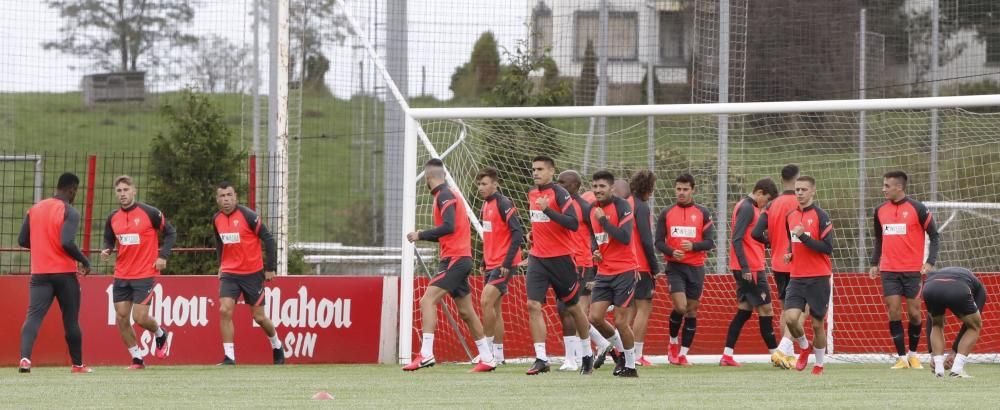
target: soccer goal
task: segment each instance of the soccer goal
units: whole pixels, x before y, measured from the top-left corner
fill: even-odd
[[[445,108],[408,110],[405,141],[403,233],[433,225],[431,195],[418,177],[423,161],[442,157],[452,182],[468,205],[473,228],[479,231],[478,214],[482,202],[474,186],[474,176],[485,165],[499,169],[503,193],[512,198],[526,222],[526,191],[531,188],[530,159],[539,153],[555,157],[558,170],[576,169],[588,179],[595,170],[607,169],[623,179],[638,169],[650,169],[659,177],[652,202],[655,214],[673,202],[673,179],[684,171],[696,176],[696,200],[715,212],[719,232],[716,249],[709,261],[697,336],[690,354],[719,356],[735,306],[732,278],[720,261],[726,261],[730,210],[759,177],[776,178],[782,165],[793,162],[818,180],[817,202],[831,214],[835,228],[834,287],[829,318],[830,351],[836,359],[867,362],[889,360],[893,351],[879,281],[867,278],[867,259],[871,251],[871,209],[884,200],[880,191],[883,172],[899,168],[910,174],[909,194],[928,203],[942,229],[938,266],[965,266],[978,273],[989,289],[991,301],[1000,297],[1000,239],[996,234],[1000,225],[1000,134],[1000,95],[954,97],[751,103],[578,107]],[[401,362],[408,362],[418,344],[420,326],[416,302],[426,286],[437,258],[416,261],[412,244],[402,248],[399,351]],[[504,307],[506,357],[510,358],[532,355],[523,276],[514,276]],[[466,361],[473,355],[467,329],[460,322],[450,300],[443,304],[436,340],[437,360]],[[658,280],[645,355],[666,355],[670,302],[664,280]],[[996,315],[987,307],[984,330],[975,352],[979,360],[996,361],[1000,346]],[[550,356],[562,355],[562,332],[552,300],[545,308]],[[736,355],[765,354],[754,320],[745,327]],[[589,118],[604,116],[609,130],[602,137],[589,134]],[[483,286],[480,275],[470,278],[476,302]],[[482,252],[477,234],[472,237],[477,266]],[[937,111],[937,136],[931,134],[931,110]],[[948,335],[953,336],[958,327],[949,326]],[[919,350],[926,351],[925,337]]]

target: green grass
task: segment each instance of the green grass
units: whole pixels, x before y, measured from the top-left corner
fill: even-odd
[[[969,365],[968,370],[976,379],[936,379],[927,371],[891,371],[884,365],[830,364],[822,378],[804,372],[780,371],[765,365],[747,365],[739,369],[700,365],[685,369],[662,366],[640,369],[640,379],[614,379],[606,367],[591,377],[556,372],[530,377],[522,374],[527,366],[515,364],[499,368],[494,374],[467,374],[467,365],[443,365],[406,374],[396,366],[355,365],[247,366],[224,368],[213,366],[151,367],[141,372],[131,372],[118,367],[97,368],[92,375],[71,375],[65,367],[36,369],[29,375],[18,375],[13,368],[3,369],[0,388],[4,393],[3,407],[108,407],[235,408],[282,408],[333,405],[345,408],[455,407],[588,408],[662,408],[666,407],[705,408],[869,408],[878,407],[937,408],[982,407],[1000,401],[1000,389],[995,389],[1000,370],[996,365]],[[310,396],[324,390],[335,396],[333,402],[313,402]]]

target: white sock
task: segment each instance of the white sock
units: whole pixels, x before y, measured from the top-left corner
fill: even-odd
[[[908,357],[913,357],[917,356],[917,353],[913,351],[908,351],[907,356]]]
[[[160,326],[159,325],[155,333],[155,337],[162,337],[165,333],[162,327]]]
[[[546,351],[546,347],[545,343],[534,343],[534,347],[536,358],[544,361],[548,361]]]
[[[679,338],[677,337],[670,337],[669,340],[669,344],[678,344],[679,342]]]
[[[935,368],[935,373],[938,374],[943,374],[944,372],[944,361],[945,359],[943,355],[939,355],[937,356],[933,356],[933,361]]]
[[[480,362],[493,363],[494,357],[491,347],[490,343],[486,337],[484,337],[475,342],[479,352],[479,356]]]
[[[433,357],[433,353],[434,333],[423,333],[423,337],[421,346],[420,355],[425,359]]]
[[[634,342],[635,357],[639,358],[643,357],[643,352],[644,342]]]
[[[726,356],[732,356],[734,352],[733,348],[726,347],[725,346],[723,355]]]
[[[774,352],[778,349],[768,349],[769,353],[770,354],[774,354]]]
[[[494,343],[493,346],[493,351],[494,357],[497,362],[501,362],[505,360],[504,355],[503,344],[501,343],[498,344]]]
[[[611,343],[591,324],[589,331],[590,338],[596,345],[599,351],[603,351]]]
[[[235,360],[235,354],[234,343],[223,343],[224,350],[225,356],[232,360]]]
[[[689,350],[689,347],[683,346],[681,346],[679,354],[679,356],[686,356]]]
[[[128,350],[132,358],[138,359],[142,359],[142,355],[141,352],[137,346],[133,346],[128,348]]]
[[[809,343],[806,337],[804,335],[795,339],[798,343],[800,349],[805,349],[809,347]]]
[[[593,356],[594,354],[591,344],[591,340],[588,338],[586,339],[580,339],[579,343],[578,352],[583,352],[579,355],[582,357]]]
[[[490,336],[486,336],[487,340],[490,344],[493,344],[495,339],[495,337]]]
[[[635,358],[636,357],[634,348],[630,349],[624,349],[625,363],[625,368],[636,369]]]
[[[951,368],[951,372],[958,374],[962,373],[964,369],[964,365],[967,359],[967,356],[962,354],[956,354],[954,362]]]
[[[280,339],[279,340],[278,336],[276,331],[274,336],[269,336],[268,339],[270,342],[272,349],[280,349],[282,346]]]
[[[790,356],[794,355],[794,348],[793,341],[789,338],[782,338],[778,348],[783,354]]]
[[[577,356],[576,352],[579,344],[579,336],[564,336],[565,362],[574,362]]]
[[[624,346],[619,333],[617,329],[616,328],[614,335],[608,338],[608,340],[619,352],[623,352],[624,350]]]
[[[821,348],[814,348],[813,351],[815,358],[815,365],[819,367],[823,367],[824,362],[825,348],[819,349]]]

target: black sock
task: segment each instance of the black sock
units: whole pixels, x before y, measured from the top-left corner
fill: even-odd
[[[917,352],[916,351],[918,347],[921,335],[921,324],[919,323],[915,324],[910,321],[908,328],[909,351]]]
[[[752,312],[743,310],[737,310],[737,312],[733,318],[728,328],[727,336],[725,344],[725,347],[730,348],[734,348],[744,325],[750,318],[752,316]]]
[[[678,336],[682,324],[683,318],[683,314],[679,313],[676,311],[672,311],[670,315],[669,321],[669,325],[670,337],[675,338]]]
[[[692,344],[695,336],[697,325],[697,317],[685,317],[684,322],[682,337],[681,343],[682,347],[687,347],[689,348]]]
[[[904,342],[904,332],[902,322],[898,320],[894,321],[889,321],[889,328],[892,339],[897,351],[899,356],[903,356],[906,354]]]
[[[773,325],[773,316],[759,316],[759,323],[760,333],[768,349],[776,349],[778,345],[775,336]]]

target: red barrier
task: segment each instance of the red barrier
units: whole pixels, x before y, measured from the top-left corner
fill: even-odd
[[[276,326],[289,363],[376,363],[379,359],[384,286],[387,279],[382,277],[332,277],[289,276],[277,278],[269,284],[266,293],[267,313]],[[223,357],[218,321],[218,279],[214,276],[166,276],[158,279],[149,313],[174,333],[170,358],[160,360],[147,356],[147,364],[215,364]],[[130,359],[117,330],[111,295],[112,278],[107,276],[81,277],[81,325],[83,332],[85,363],[93,365],[126,365]],[[19,360],[20,333],[28,303],[28,276],[0,276],[0,289],[4,289],[5,297],[0,298],[0,311],[5,313],[0,321],[0,363],[11,365]],[[234,314],[236,357],[238,363],[257,364],[272,363],[271,349],[263,331],[252,321],[249,306],[239,303]],[[54,303],[44,322],[34,348],[32,360],[36,365],[69,365],[69,360],[58,303]],[[136,325],[140,348],[145,355],[154,347],[152,335]]]
[[[84,214],[83,218],[84,224],[84,237],[82,245],[82,252],[87,255],[91,247],[91,243],[93,216],[94,198],[97,155],[88,155],[87,183],[87,188],[86,192]]]
[[[880,279],[869,279],[868,274],[836,274],[834,289],[834,353],[891,353],[895,351],[889,336],[886,309],[882,302]],[[706,283],[698,318],[698,330],[691,354],[721,354],[724,347],[728,325],[735,312],[736,306],[732,275],[711,274],[706,276]],[[506,357],[529,357],[534,354],[528,324],[524,280],[524,275],[511,278],[509,295],[504,298],[505,339],[504,346]],[[653,310],[645,343],[645,354],[665,356],[668,342],[668,316],[672,308],[665,280],[659,279],[656,285]],[[984,328],[975,350],[979,352],[1000,352],[1000,316],[992,305],[1000,298],[1000,274],[977,274],[987,288],[990,301],[983,312]],[[439,309],[438,331],[435,340],[435,357],[440,361],[469,361],[456,335]],[[564,355],[561,328],[551,290],[543,311],[547,326],[547,353],[551,356]],[[736,349],[738,354],[765,354],[767,350],[759,335],[758,321],[754,318],[746,323]],[[421,341],[420,332],[419,298],[428,283],[427,277],[418,277],[415,284],[413,347],[415,353],[419,351]],[[479,298],[483,284],[480,276],[470,277],[475,306],[479,312]],[[949,342],[958,329],[958,321],[949,314],[946,332]],[[780,337],[780,301],[775,306],[774,332]],[[464,324],[459,321],[463,336],[475,356],[475,347]],[[453,304],[449,299],[446,303],[454,318],[459,320]],[[926,351],[926,338],[924,334],[918,351]],[[776,288],[771,278],[772,295],[776,295]],[[811,340],[811,331],[807,322],[806,333]]]
[[[248,164],[248,193],[247,206],[252,210],[256,211],[257,184],[256,159],[256,155],[249,155]]]

